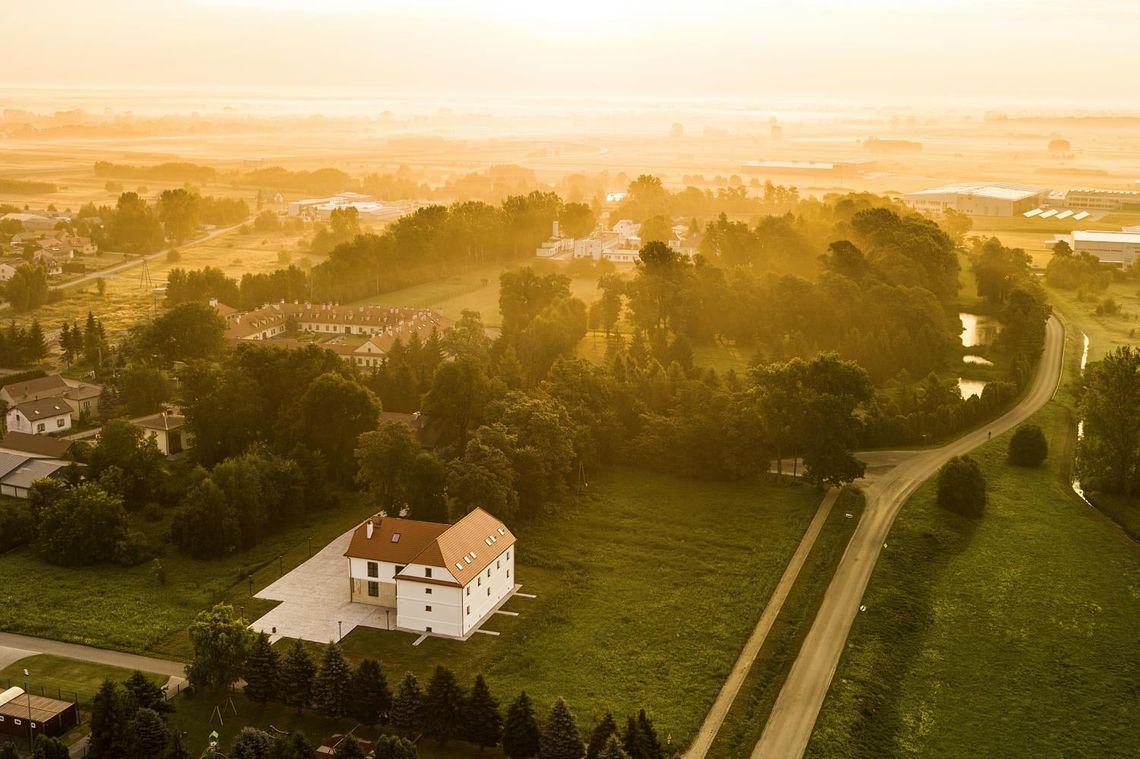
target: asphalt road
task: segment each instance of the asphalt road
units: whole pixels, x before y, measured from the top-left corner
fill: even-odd
[[[879,554],[883,547],[894,519],[910,495],[951,457],[964,454],[987,441],[988,433],[999,434],[1023,422],[1048,402],[1054,393],[1061,375],[1064,336],[1061,324],[1054,316],[1048,321],[1045,346],[1033,384],[1019,404],[987,427],[968,434],[942,447],[919,451],[900,459],[893,467],[877,471],[870,469],[864,482],[865,510],[842,558],[815,619],[777,699],[763,733],[752,754],[753,759],[798,759],[804,754]]]
[[[137,670],[175,677],[184,677],[184,664],[179,662],[52,640],[10,633],[0,632],[0,647],[26,651],[29,655],[46,654],[132,670]]]

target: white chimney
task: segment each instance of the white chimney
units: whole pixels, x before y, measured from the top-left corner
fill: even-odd
[[[366,538],[371,539],[373,535],[374,529],[374,525],[373,521],[370,517],[366,523]]]

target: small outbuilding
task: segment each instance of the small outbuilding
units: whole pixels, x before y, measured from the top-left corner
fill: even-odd
[[[58,737],[79,724],[78,708],[76,703],[28,693],[18,687],[12,687],[0,693],[0,736],[10,736],[33,741],[38,736]]]

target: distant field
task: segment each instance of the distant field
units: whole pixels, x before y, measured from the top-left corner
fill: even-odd
[[[1140,753],[1140,722],[1135,721],[1136,683],[1140,681],[1140,653],[1135,632],[1140,628],[1140,548],[1105,517],[1079,500],[1067,485],[1075,425],[1068,385],[1033,420],[1045,428],[1052,454],[1043,470],[1020,469],[1005,463],[1006,434],[972,454],[984,465],[990,493],[986,516],[974,523],[938,508],[932,479],[908,501],[893,529],[865,596],[866,613],[858,616],[809,746],[807,757],[894,756],[1135,756]],[[1072,383],[1080,349],[1079,334],[1069,331],[1066,344],[1067,382]]]

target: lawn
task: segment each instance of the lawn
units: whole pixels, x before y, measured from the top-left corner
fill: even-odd
[[[1070,383],[1033,420],[1045,429],[1052,452],[1043,469],[1019,469],[1004,462],[1008,433],[974,452],[985,471],[989,487],[987,514],[977,522],[954,516],[936,506],[933,480],[917,491],[899,516],[864,597],[867,612],[857,617],[808,749],[808,757],[893,756],[1135,756],[1140,753],[1140,724],[1135,717],[1140,666],[1137,632],[1140,627],[1140,548],[1107,518],[1078,499],[1068,486],[1075,423]],[[1071,329],[1066,338],[1066,378],[1071,384],[1079,361],[1080,333]]]
[[[6,582],[0,592],[0,608],[4,611],[0,628],[8,631],[133,652],[148,652],[185,661],[191,655],[185,630],[197,612],[223,599],[245,608],[251,620],[273,606],[272,602],[249,598],[248,574],[252,571],[254,592],[276,579],[281,568],[287,571],[309,557],[309,537],[314,551],[364,518],[365,511],[356,506],[345,506],[320,514],[272,536],[254,548],[216,561],[199,561],[186,558],[170,548],[161,560],[167,575],[166,585],[160,585],[150,564],[127,568],[110,565],[87,567],[61,567],[44,562],[28,547],[0,555],[0,577],[21,578],[21,582]]]
[[[342,643],[349,658],[377,657],[393,686],[409,670],[425,682],[438,663],[451,668],[466,688],[480,672],[504,706],[525,688],[544,715],[558,695],[567,698],[583,730],[589,730],[608,708],[622,717],[643,707],[652,713],[661,736],[683,746],[697,730],[822,498],[817,490],[797,485],[703,482],[629,469],[618,469],[595,478],[588,494],[534,525],[519,527],[518,578],[531,598],[515,597],[504,607],[520,616],[497,615],[485,625],[500,636],[476,635],[466,642],[432,638],[413,648],[414,635],[357,627]]]
[[[105,679],[123,681],[131,676],[133,670],[48,655],[34,655],[15,662],[0,670],[0,690],[12,686],[25,687],[31,693],[77,702],[84,705],[89,703]],[[168,677],[148,674],[148,679],[161,686],[165,685]],[[30,672],[27,678],[23,673],[25,668]]]

